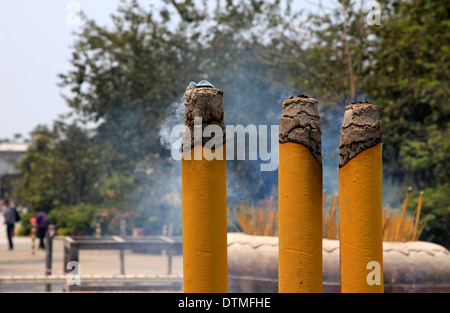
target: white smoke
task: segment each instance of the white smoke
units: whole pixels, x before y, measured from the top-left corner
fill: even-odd
[[[166,112],[167,117],[163,122],[160,129],[159,133],[160,137],[160,142],[164,149],[168,150],[177,149],[181,150],[181,143],[182,133],[175,134],[171,131],[178,125],[183,125],[185,120],[185,95],[183,95],[179,101],[174,102],[167,107]],[[205,80],[201,80],[200,82],[196,83],[192,81],[189,84],[186,89],[186,91],[192,88],[201,87],[215,87],[211,83]]]

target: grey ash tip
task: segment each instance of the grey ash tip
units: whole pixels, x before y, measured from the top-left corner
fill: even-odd
[[[356,102],[345,107],[344,121],[341,129],[340,140],[340,152],[339,167],[343,166],[349,161],[363,151],[376,145],[382,141],[382,136],[381,131],[380,120],[378,112],[378,108],[374,104],[361,102]]]
[[[209,86],[197,86],[194,88],[188,89],[185,94],[186,97],[185,102],[185,124],[190,130],[190,136],[186,136],[183,133],[183,151],[187,147],[193,148],[196,143],[194,141],[194,119],[201,116],[202,122],[202,135],[205,128],[209,125],[218,125],[223,130],[223,143],[225,143],[225,136],[224,115],[222,102],[223,94],[222,90]],[[202,136],[202,144],[203,146],[212,138]]]
[[[281,143],[292,142],[301,144],[308,148],[320,164],[322,164],[321,147],[321,123],[318,108],[318,101],[315,99],[305,95],[301,95],[299,96],[295,96],[285,100],[282,105],[282,115],[280,122],[279,142]]]

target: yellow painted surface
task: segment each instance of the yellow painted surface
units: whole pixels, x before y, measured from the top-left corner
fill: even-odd
[[[295,293],[322,292],[322,166],[313,156],[308,148],[300,144],[288,142],[279,144],[279,279],[279,293]]]
[[[380,293],[384,291],[383,282],[382,226],[382,151],[381,142],[375,146],[363,151],[339,169],[339,200],[340,246],[341,292],[358,293]],[[371,272],[366,265],[373,260],[380,264],[381,272],[381,285],[369,285],[366,278]]]
[[[216,152],[223,153],[223,160],[194,160],[193,154],[191,160],[182,160],[182,196],[183,218],[183,262],[184,292],[193,293],[222,293],[227,292],[227,217],[226,194],[226,171],[225,150],[222,145]],[[196,146],[195,148],[182,153],[194,153],[194,149],[205,149],[201,146]]]

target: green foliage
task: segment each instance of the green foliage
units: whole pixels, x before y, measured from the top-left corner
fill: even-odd
[[[18,235],[21,236],[29,236],[31,232],[31,224],[30,219],[34,217],[36,212],[32,211],[25,214],[21,214],[21,220],[20,225],[21,225],[18,231]]]
[[[69,106],[88,120],[101,123],[96,130],[95,142],[103,152],[101,156],[109,171],[120,173],[134,171],[136,164],[144,158],[143,153],[166,153],[159,144],[158,130],[167,105],[176,100],[186,87],[186,80],[196,78],[198,71],[195,44],[189,42],[187,33],[180,27],[175,33],[169,29],[169,20],[159,20],[154,11],[146,11],[133,0],[129,5],[119,8],[118,14],[112,17],[114,25],[112,30],[97,25],[94,20],[86,20],[84,28],[79,35],[74,47],[72,59],[73,70],[66,74],[61,74],[61,87],[70,87],[71,95],[65,96]],[[135,150],[140,150],[143,154],[137,155]]]
[[[450,36],[448,29],[449,16],[448,1],[389,1],[385,9],[386,16],[380,26],[374,29],[375,35],[380,38],[373,54],[374,61],[367,70],[364,87],[368,89],[379,106],[382,119],[385,168],[385,176],[392,180],[414,182],[421,187],[425,185],[432,186],[442,182],[443,175],[447,181],[450,174],[449,168],[445,165],[437,177],[434,173],[437,163],[450,161],[448,153],[441,153],[448,143],[449,122],[450,104],[449,99],[450,55],[448,47]],[[426,155],[432,151],[440,151],[436,159],[432,161]],[[436,139],[440,137],[448,142],[445,144]],[[419,157],[416,161],[411,159],[415,156]],[[411,168],[421,168],[416,171]],[[419,152],[422,147],[425,151]]]
[[[48,214],[48,218],[51,224],[55,225],[56,229],[63,229],[66,234],[77,235],[94,235],[95,231],[96,223],[100,220],[99,211],[98,207],[94,205],[88,204],[84,205],[79,205],[68,207],[63,206],[52,209]]]
[[[405,140],[400,149],[400,155],[404,167],[409,173],[413,173],[416,185],[422,188],[430,185],[430,182],[434,182],[437,184],[444,184],[448,182],[450,170],[450,132],[444,132],[438,129],[437,125],[433,124],[426,127],[421,127],[421,131],[426,132],[422,136],[428,140]],[[448,123],[445,129],[450,129],[450,123]]]
[[[67,228],[58,228],[56,232],[57,235],[60,236],[70,236],[72,233],[71,229]]]
[[[71,235],[75,236],[84,235],[96,235],[97,224],[100,224],[102,235],[120,235],[120,221],[124,219],[127,221],[126,227],[129,235],[132,227],[135,227],[133,223],[129,218],[131,212],[126,211],[111,207],[99,207],[98,205],[88,204],[79,204],[81,205],[69,206],[62,206],[52,209],[48,215],[49,220],[51,224],[55,225],[58,234],[63,235]]]
[[[105,198],[104,202],[109,204],[115,206],[123,207],[132,206],[133,198],[133,193],[136,189],[138,187],[135,183],[133,177],[122,175],[118,175],[110,178],[106,181],[104,185],[105,193]]]
[[[450,187],[448,182],[435,188],[427,188],[424,190],[423,209],[424,215],[429,214],[430,218],[424,231],[420,238],[422,240],[430,241],[439,243],[447,247],[450,247],[450,238],[449,234],[450,226]]]
[[[449,135],[450,91],[449,81],[450,73],[450,55],[449,50],[450,34],[448,26],[450,19],[448,1],[388,1],[384,9],[386,14],[380,26],[374,29],[376,35],[379,39],[372,56],[376,62],[372,62],[366,73],[363,85],[377,101],[382,119],[384,176],[388,183],[411,185],[425,190],[424,199],[424,213],[430,214],[431,218],[421,238],[449,246],[450,222],[448,205],[450,201],[448,182],[450,177],[450,139]]]
[[[44,126],[38,126],[31,134],[32,140],[28,151],[22,158],[19,168],[23,174],[17,182],[15,193],[15,198],[24,202],[33,208],[40,207],[47,211],[56,206],[63,205],[70,205],[86,201],[95,201],[99,195],[93,187],[98,178],[98,174],[101,170],[101,165],[96,154],[95,147],[88,135],[88,131],[75,124],[66,124],[60,121],[55,123],[52,130]]]

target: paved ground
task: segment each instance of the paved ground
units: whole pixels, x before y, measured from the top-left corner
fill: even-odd
[[[0,217],[0,276],[45,275],[45,251],[37,250],[34,256],[31,252],[31,238],[14,237],[14,251],[8,251],[8,247],[6,235],[6,229],[1,216]],[[81,271],[81,275],[109,275],[120,274],[119,251],[91,251],[81,250],[79,256],[79,260]],[[135,253],[132,251],[125,251],[125,274],[163,275],[168,273],[168,266],[167,257],[163,255],[151,255]],[[56,275],[63,275],[63,244],[62,240],[55,240],[53,254],[53,273]],[[3,284],[0,291],[38,291],[35,286],[18,286]],[[172,273],[182,276],[182,256],[173,256]]]

